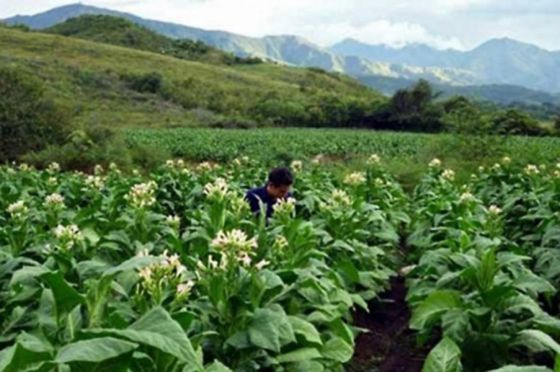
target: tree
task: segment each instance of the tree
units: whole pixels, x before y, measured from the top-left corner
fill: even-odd
[[[510,109],[504,112],[501,112],[494,116],[492,123],[492,132],[499,134],[522,135],[542,135],[546,134],[544,129],[540,127],[538,121],[527,114],[514,109]]]
[[[392,96],[388,109],[388,113],[389,129],[418,131],[429,132],[437,132],[443,130],[443,123],[441,119],[443,114],[443,109],[432,101],[437,97],[428,81],[420,80],[413,88],[399,90]]]
[[[19,68],[11,67],[1,67],[0,72],[0,161],[13,160],[27,152],[40,150],[50,144],[62,143],[66,137],[68,124],[68,118],[64,110],[57,105],[53,100],[47,97],[41,83],[32,76]]]

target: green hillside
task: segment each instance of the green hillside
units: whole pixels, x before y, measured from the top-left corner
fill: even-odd
[[[259,63],[260,59],[250,58],[241,58],[215,48],[198,41],[184,39],[180,40],[169,38],[125,19],[106,15],[84,15],[79,17],[73,18],[45,30],[44,32],[110,44],[173,56],[181,59],[194,60],[202,62],[231,65],[245,63],[250,64]]]
[[[15,67],[42,81],[46,94],[70,112],[75,123],[88,125],[95,124],[118,126],[162,126],[217,125],[225,126],[270,124],[321,125],[350,121],[350,114],[370,109],[385,99],[351,78],[310,69],[291,68],[267,63],[250,65],[242,64],[231,66],[184,60],[169,56],[72,38],[0,27],[0,68]],[[144,39],[135,46],[146,48],[157,43],[156,39]],[[100,37],[98,41],[108,41],[109,33]],[[74,33],[84,37],[80,32]]]

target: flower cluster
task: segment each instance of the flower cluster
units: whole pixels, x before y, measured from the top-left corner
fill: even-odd
[[[68,250],[72,248],[77,242],[83,239],[83,236],[79,229],[77,225],[67,225],[69,226],[58,225],[54,230],[54,235],[59,241],[59,248],[64,250]]]
[[[525,173],[528,175],[538,175],[540,172],[539,168],[536,165],[530,164],[528,165],[527,165],[525,169]]]
[[[502,213],[502,209],[495,205],[491,205],[488,209],[488,212],[492,215],[496,216],[501,214]]]
[[[332,191],[329,199],[325,202],[320,202],[319,207],[321,210],[330,211],[330,210],[345,209],[349,208],[352,204],[352,201],[348,193],[343,190],[337,189]]]
[[[197,170],[199,171],[203,171],[201,172],[208,171],[212,170],[218,167],[217,166],[217,165],[209,162],[203,162],[199,164],[198,163]]]
[[[179,230],[181,222],[179,217],[175,215],[171,215],[173,216],[167,216],[166,218],[166,222],[171,228],[175,230]]]
[[[289,245],[289,243],[287,239],[282,235],[278,235],[275,239],[273,244],[273,248],[276,250],[280,250],[281,251],[288,247]]]
[[[60,172],[61,168],[59,164],[60,163],[54,162],[48,166],[47,171],[48,173],[53,174]]]
[[[507,156],[506,156],[502,158],[502,164],[507,165],[509,165],[511,162],[511,158]]]
[[[166,167],[173,169],[181,169],[185,168],[185,163],[183,159],[171,160],[171,159],[166,161]]]
[[[64,197],[57,193],[52,193],[54,194],[48,195],[45,199],[45,204],[47,208],[52,209],[60,209],[64,208]]]
[[[90,175],[86,177],[85,182],[85,183],[88,187],[98,189],[96,190],[101,190],[104,186],[104,181],[103,177],[96,175]]]
[[[153,181],[148,182],[134,185],[129,192],[125,197],[133,206],[139,208],[143,208],[151,206],[156,202],[155,196],[155,192],[157,188],[157,184]]]
[[[363,184],[366,182],[366,178],[365,173],[361,172],[354,172],[352,173],[347,175],[344,180],[344,183],[350,185],[358,185]]]
[[[301,172],[303,168],[303,164],[302,161],[298,160],[295,160],[291,162],[290,168],[295,172]]]
[[[323,162],[325,158],[323,154],[317,154],[311,161],[311,163],[317,165]]]
[[[369,165],[376,165],[380,164],[381,160],[380,156],[377,154],[373,154],[368,158],[367,163]]]
[[[186,267],[181,262],[177,254],[170,255],[166,249],[160,257],[160,261],[144,267],[138,270],[138,274],[141,280],[140,285],[141,289],[147,293],[156,302],[160,301],[162,289],[167,288],[175,288],[177,298],[185,298],[191,291],[195,284],[192,280],[184,281],[183,277],[186,272]],[[138,252],[137,257],[145,257],[149,256],[148,249]]]
[[[461,203],[464,203],[469,202],[475,200],[475,197],[469,192],[467,191],[462,194],[461,193],[460,199],[459,199]]]
[[[103,173],[104,171],[104,169],[100,164],[96,164],[94,167],[94,173],[95,175],[99,175]]]
[[[215,238],[211,241],[211,246],[221,251],[227,252],[231,250],[236,251],[243,251],[248,252],[257,247],[257,242],[255,238],[249,239],[243,231],[236,229],[226,232],[220,231]]]
[[[232,162],[235,166],[241,166],[244,164],[249,163],[250,160],[248,156],[243,156],[239,158],[235,158]]]
[[[276,215],[285,216],[293,216],[293,215],[295,211],[295,206],[296,202],[294,198],[284,198],[279,200],[278,201],[278,202],[274,204],[273,209]]]
[[[437,158],[434,158],[434,159],[430,161],[429,166],[431,168],[439,168],[442,164],[441,160]]]
[[[455,173],[453,170],[449,169],[445,169],[442,174],[442,178],[447,180],[449,181],[453,181],[455,178]]]
[[[229,190],[229,186],[226,180],[222,178],[218,177],[214,181],[213,183],[209,183],[205,185],[203,191],[207,198],[211,200],[223,200],[228,194]]]
[[[11,217],[16,219],[20,219],[27,215],[28,209],[24,201],[20,201],[10,204],[6,210],[11,216]]]

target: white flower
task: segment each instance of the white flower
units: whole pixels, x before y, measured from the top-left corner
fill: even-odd
[[[265,267],[270,264],[270,262],[264,259],[255,264],[255,268],[258,270],[262,270]]]
[[[145,257],[150,256],[149,250],[147,249],[142,249],[144,250],[140,250],[136,255],[136,257]]]
[[[226,232],[220,231],[215,238],[211,241],[211,246],[222,251],[226,251],[230,249],[234,250],[245,251],[249,251],[257,247],[257,242],[255,238],[249,239],[243,231],[236,229]]]
[[[492,169],[497,171],[501,170],[502,166],[501,168],[501,164],[497,163],[495,163],[492,167]]]
[[[134,185],[126,196],[125,198],[130,201],[133,206],[140,208],[148,207],[156,203],[155,194],[157,184],[153,181],[148,182]]]
[[[60,172],[61,168],[59,164],[60,163],[54,162],[50,164],[47,169],[47,172],[52,174]]]
[[[21,163],[19,166],[19,170],[22,171],[28,171],[30,169],[29,165],[25,163]]]
[[[366,182],[366,178],[365,173],[361,172],[353,172],[345,177],[344,182],[345,184],[354,185],[358,185],[362,184]]]
[[[112,171],[117,171],[119,170],[117,164],[113,162],[112,161],[109,165],[109,169]]]
[[[201,171],[208,171],[214,169],[216,166],[208,162],[201,162],[197,167],[198,170]]]
[[[94,166],[94,174],[97,175],[102,174],[104,171],[103,167],[100,165],[98,164]]]
[[[150,266],[148,266],[139,270],[138,274],[143,280],[144,281],[148,283],[151,282],[152,278],[153,272]]]
[[[132,172],[133,176],[138,176],[140,175],[140,171],[137,169],[133,169]]]
[[[12,217],[17,218],[23,217],[28,212],[28,208],[25,206],[25,202],[23,201],[17,201],[17,202],[10,204],[6,210]]]
[[[453,181],[455,178],[455,173],[453,170],[449,169],[445,169],[442,174],[442,178],[447,179],[445,180]]]
[[[530,164],[528,165],[527,165],[525,169],[525,173],[529,175],[537,175],[540,173],[539,169],[536,165]]]
[[[54,194],[48,195],[45,199],[45,203],[47,207],[52,208],[63,208],[64,206],[64,197],[57,193],[52,193]]]
[[[345,207],[349,207],[352,203],[350,196],[344,190],[336,189],[334,190],[333,190],[331,194],[331,198],[332,204],[335,204],[339,206]]]
[[[180,222],[181,222],[179,217],[175,215],[171,216],[167,216],[166,219],[166,223],[171,227],[178,230],[180,227]]]
[[[247,252],[240,252],[238,256],[237,257],[238,262],[239,262],[244,266],[250,266],[252,261],[251,257],[250,256]]]
[[[367,161],[367,164],[370,165],[378,165],[381,161],[381,159],[379,155],[377,154],[372,154]]]
[[[85,181],[85,184],[90,187],[100,190],[104,187],[104,179],[100,176],[98,176],[88,175]]]
[[[275,239],[273,246],[277,249],[282,250],[288,247],[289,245],[289,243],[286,238],[282,235],[278,235]]]
[[[167,160],[166,162],[166,166],[170,168],[174,168],[175,164],[173,160]]]
[[[504,158],[503,156],[502,163],[505,165],[509,165],[511,162],[511,158],[507,156],[505,156]]]
[[[311,161],[311,163],[317,165],[323,162],[324,158],[325,158],[323,154],[317,154]]]
[[[291,162],[290,168],[295,172],[301,172],[302,168],[303,170],[303,165],[302,161],[299,160],[295,160]]]
[[[502,213],[502,209],[495,205],[491,205],[488,209],[488,212],[493,215],[498,215]]]
[[[556,166],[556,168],[560,170],[560,163],[557,163]]]
[[[462,203],[474,200],[474,196],[469,192],[468,191],[461,194],[460,198],[460,202],[462,202]]]
[[[195,284],[194,281],[190,280],[186,281],[188,282],[178,284],[176,290],[178,296],[184,296],[188,295],[191,291]]]
[[[223,200],[227,196],[229,189],[229,185],[225,179],[219,177],[214,180],[214,183],[209,183],[204,186],[203,192],[209,199],[214,200]]]
[[[47,181],[47,184],[50,186],[56,186],[58,183],[58,181],[56,177],[49,177]]]
[[[60,247],[67,250],[73,247],[77,241],[84,239],[77,225],[72,225],[64,226],[59,224],[54,230],[54,235],[61,243]]]
[[[437,168],[441,166],[442,164],[441,160],[437,158],[435,158],[431,160],[429,164],[429,167],[433,168]]]
[[[278,200],[278,202],[274,204],[273,209],[275,213],[280,215],[291,216],[295,211],[295,204],[296,202],[294,198],[285,198]]]
[[[554,171],[554,175],[556,178],[560,178],[560,171]]]

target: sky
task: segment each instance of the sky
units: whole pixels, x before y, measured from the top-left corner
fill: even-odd
[[[423,43],[441,49],[449,48],[469,50],[492,38],[508,37],[535,44],[550,50],[560,50],[560,0],[84,0],[83,3],[132,13],[147,18],[174,22],[200,28],[223,30],[255,37],[267,35],[292,34],[302,36],[321,46],[331,45],[346,38],[353,38],[366,43],[399,46],[411,43]],[[18,14],[33,14],[73,2],[72,0],[0,0],[0,18],[5,18]]]

